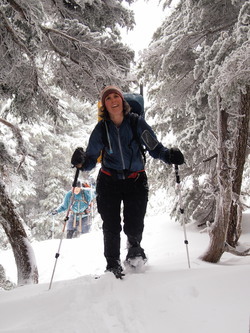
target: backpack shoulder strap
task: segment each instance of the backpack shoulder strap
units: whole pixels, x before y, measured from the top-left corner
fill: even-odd
[[[138,135],[138,130],[137,132],[138,125],[139,115],[135,113],[131,113],[130,116],[130,123],[133,135],[132,141],[134,139],[137,143],[139,147],[139,149],[143,157],[144,163],[144,164],[146,163],[146,159],[145,150],[142,145],[140,139]]]
[[[102,141],[105,147],[110,147],[108,148],[112,150],[110,141],[109,134],[108,124],[106,120],[101,120],[101,133]]]

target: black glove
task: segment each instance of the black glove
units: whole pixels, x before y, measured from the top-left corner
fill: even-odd
[[[184,163],[184,157],[180,150],[177,148],[171,148],[169,152],[169,160],[171,164],[180,165]]]
[[[71,158],[71,163],[74,167],[78,165],[79,164],[83,164],[85,161],[85,153],[82,147],[78,147],[74,152]]]
[[[54,215],[58,214],[57,210],[53,210],[50,212],[53,216]]]

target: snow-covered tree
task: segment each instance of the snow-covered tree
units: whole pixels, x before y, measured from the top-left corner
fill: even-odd
[[[152,106],[149,112],[152,117],[157,116],[161,120],[157,130],[163,131],[164,127],[175,135],[177,144],[185,154],[187,165],[186,171],[188,175],[188,195],[185,199],[188,214],[196,219],[201,216],[203,221],[216,219],[210,235],[221,250],[215,254],[215,244],[211,245],[208,251],[212,257],[203,256],[204,260],[217,262],[224,251],[225,240],[235,245],[239,236],[239,227],[241,219],[241,204],[239,198],[246,152],[246,139],[248,132],[249,94],[248,90],[249,82],[249,11],[250,1],[212,0],[182,0],[173,13],[156,32],[150,47],[144,54],[142,59],[143,63],[141,72],[149,88],[149,96],[152,101]],[[220,239],[215,239],[215,235],[219,234],[218,227],[222,228]],[[227,206],[222,208],[223,199],[227,201]]]
[[[32,235],[39,239],[47,239],[51,234],[52,222],[56,222],[56,235],[60,236],[64,216],[60,216],[52,217],[49,212],[58,207],[63,200],[66,192],[71,189],[71,185],[74,178],[75,169],[71,168],[70,160],[72,153],[76,147],[81,146],[86,147],[89,136],[97,120],[97,105],[92,105],[89,103],[83,103],[75,98],[57,93],[60,97],[60,103],[64,104],[64,110],[55,125],[47,119],[46,123],[34,126],[30,130],[30,141],[36,150],[36,165],[34,175],[34,181],[36,185],[36,191],[35,195],[30,195],[28,200],[24,197],[20,204],[23,209],[26,208],[26,217],[29,221],[29,227],[32,228]],[[85,175],[81,173],[79,180],[83,181]],[[85,180],[89,181],[89,176]]]
[[[59,114],[58,99],[49,88],[54,84],[72,95],[84,99],[95,101],[104,84],[117,81],[124,84],[125,76],[129,70],[129,66],[134,53],[120,42],[118,26],[126,26],[131,29],[134,22],[131,12],[122,7],[121,1],[81,0],[82,1],[66,0],[26,1],[2,0],[0,8],[0,28],[1,42],[0,55],[2,60],[0,66],[0,98],[14,98],[11,107],[13,112],[22,115],[23,119],[29,120],[42,112],[49,112],[55,116]]]

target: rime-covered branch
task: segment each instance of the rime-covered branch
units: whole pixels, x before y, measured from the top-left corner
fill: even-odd
[[[33,59],[33,55],[32,54],[29,50],[25,44],[21,39],[16,33],[9,23],[5,15],[1,9],[1,6],[0,8],[0,17],[4,23],[5,26],[8,32],[13,36],[13,40],[22,48],[27,55],[28,56],[32,59]]]
[[[95,101],[103,85],[112,83],[128,85],[131,79],[126,77],[135,54],[128,47],[121,43],[117,25],[131,27],[134,21],[130,11],[117,1],[111,0],[107,2],[97,0],[87,6],[83,4],[56,0],[36,1],[29,2],[22,0],[10,0],[4,5],[0,5],[0,29],[1,39],[0,56],[2,60],[0,66],[0,98],[13,98],[10,111],[26,119],[32,120],[40,115],[48,112],[55,119],[59,114],[58,101],[54,98],[51,87],[59,87],[72,96],[93,102]]]
[[[27,151],[25,145],[20,131],[18,127],[12,124],[4,119],[0,118],[0,122],[5,125],[11,129],[13,134],[17,141],[18,147],[17,151],[19,151],[21,155],[22,155],[21,160],[17,169],[17,172],[21,167],[21,166],[25,160],[25,156],[27,155]]]

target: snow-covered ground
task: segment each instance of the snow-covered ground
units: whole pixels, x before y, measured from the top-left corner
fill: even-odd
[[[200,261],[199,256],[207,249],[209,238],[207,233],[198,233],[194,225],[187,225],[187,232],[192,269],[188,269],[186,250],[184,243],[183,227],[172,221],[166,216],[147,217],[143,245],[149,258],[145,273],[128,273],[123,280],[118,280],[110,273],[104,273],[105,263],[103,257],[102,232],[98,230],[72,240],[63,240],[52,287],[48,290],[51,276],[55,261],[55,254],[58,249],[59,239],[33,243],[40,275],[40,284],[22,286],[10,291],[0,291],[0,332],[23,333],[57,333],[61,332],[70,333],[180,333],[184,332],[193,333],[249,333],[250,299],[249,277],[250,273],[250,257],[237,257],[230,254],[224,254],[219,264],[211,264]],[[16,273],[11,251],[0,252],[0,263],[4,265],[8,279],[15,280]],[[250,217],[245,213],[243,234],[240,241],[242,249],[250,246]],[[126,256],[125,239],[123,236],[122,259]]]

